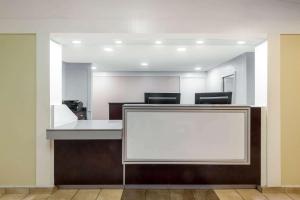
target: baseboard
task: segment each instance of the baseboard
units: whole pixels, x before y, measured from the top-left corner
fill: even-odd
[[[129,189],[253,189],[258,187],[255,185],[155,185],[149,184],[151,185],[142,185],[126,184],[124,187],[124,188]]]
[[[125,187],[122,185],[57,185],[58,189],[122,189]]]
[[[300,186],[283,186],[281,187],[261,187],[261,192],[266,193],[287,193],[285,192],[290,193],[296,193],[294,192],[300,193]]]

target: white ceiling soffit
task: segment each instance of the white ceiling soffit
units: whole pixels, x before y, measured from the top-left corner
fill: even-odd
[[[186,34],[162,34],[158,35],[134,34],[52,34],[51,39],[63,45],[63,59],[65,62],[84,63],[94,63],[97,67],[96,71],[193,71],[197,68],[201,68],[201,71],[206,71],[239,55],[246,52],[252,52],[256,46],[264,40],[264,38],[251,38],[214,35]],[[79,44],[72,44],[74,40],[82,42]],[[237,41],[245,41],[245,44],[237,44]],[[122,41],[122,44],[116,44],[115,41]],[[197,44],[197,41],[203,41],[203,44]],[[161,44],[156,44],[156,41],[161,41]]]
[[[16,0],[0,0],[0,31],[51,32],[82,32],[121,33],[241,33],[245,34],[254,33],[299,33],[300,27],[300,0],[295,0],[203,0],[199,1],[191,0],[104,0],[82,0],[72,1],[48,0],[44,1],[38,0],[28,0],[24,1]]]

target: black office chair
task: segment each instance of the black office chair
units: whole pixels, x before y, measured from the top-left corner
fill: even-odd
[[[145,104],[180,104],[180,93],[144,93]]]
[[[232,102],[232,92],[216,92],[212,93],[195,93],[195,104],[231,104]]]

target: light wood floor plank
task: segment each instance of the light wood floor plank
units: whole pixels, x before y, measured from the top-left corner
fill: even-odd
[[[0,189],[0,198],[3,194],[4,196],[5,190],[6,189],[1,188]]]
[[[58,190],[51,195],[50,196],[48,199],[51,200],[70,200],[74,197],[77,192],[77,190],[73,189],[60,189]]]
[[[215,191],[210,189],[204,190],[206,189],[200,189],[202,190],[197,190],[193,193],[196,195],[194,195],[196,200],[219,200],[219,199],[215,192],[213,192]]]
[[[140,189],[125,189],[123,192],[122,196],[122,200],[145,200],[146,198],[146,190]]]
[[[102,189],[99,194],[97,200],[121,200],[122,195],[123,191],[122,189]]]
[[[253,189],[238,189],[237,191],[244,200],[267,200],[267,198],[261,193],[257,190]]]
[[[300,200],[300,192],[289,192],[287,193],[290,198],[294,200]]]
[[[23,199],[21,200],[47,200],[50,196],[50,194],[31,194],[27,196]]]
[[[170,190],[170,199],[173,200],[196,200],[195,197],[195,191],[193,190]]]
[[[80,189],[72,200],[96,200],[100,192],[100,189],[81,189],[81,191]]]
[[[27,195],[28,194],[4,194],[4,195],[0,197],[0,200],[20,200],[24,199]]]
[[[215,190],[215,192],[219,198],[221,200],[243,200],[241,196],[236,192],[238,191],[233,190],[229,190],[229,189],[227,190]]]
[[[5,194],[29,194],[29,189],[27,188],[7,188],[5,192],[7,193]]]
[[[267,198],[269,200],[291,200],[287,194],[278,192],[269,192],[267,193],[263,193]]]
[[[170,200],[170,191],[168,190],[146,190],[146,200]]]

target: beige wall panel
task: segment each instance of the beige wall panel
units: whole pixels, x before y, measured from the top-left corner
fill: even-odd
[[[0,186],[35,185],[35,140],[36,86],[36,42],[34,34],[0,34],[0,89],[1,93],[0,104],[1,115],[0,116]]]
[[[282,152],[282,185],[300,185],[300,172],[299,174],[300,166],[300,98],[300,35],[282,35],[281,38],[281,114]]]

